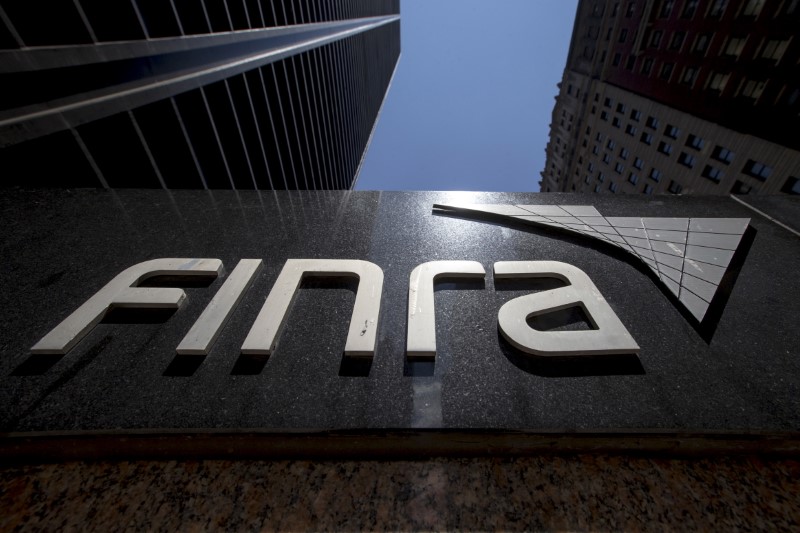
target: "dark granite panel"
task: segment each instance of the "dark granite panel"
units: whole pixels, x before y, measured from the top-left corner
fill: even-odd
[[[800,232],[800,196],[771,195],[767,196],[747,195],[749,196],[738,196],[740,200],[797,231]]]
[[[2,331],[0,347],[0,412],[3,431],[216,428],[274,430],[376,429],[395,428],[504,429],[530,431],[796,432],[800,426],[800,363],[797,357],[798,284],[794,271],[800,259],[798,237],[731,200],[690,197],[620,197],[483,193],[277,192],[218,191],[5,191],[0,193]],[[504,260],[551,260],[567,262],[586,271],[642,348],[638,360],[546,361],[521,354],[502,340],[497,329],[497,311],[503,303],[533,290],[529,285],[499,284],[488,274],[485,283],[442,284],[436,292],[438,353],[434,367],[408,364],[404,354],[409,273],[419,263],[440,259],[476,260],[490,273],[494,262]],[[593,204],[605,216],[692,217],[751,217],[756,236],[713,337],[707,343],[643,266],[631,257],[582,238],[549,231],[431,214],[433,203]],[[241,258],[264,258],[264,266],[210,353],[196,368],[176,373],[175,348],[224,280],[224,276],[207,287],[187,287],[187,302],[163,322],[141,324],[101,323],[71,352],[53,364],[29,356],[28,348],[115,275],[132,264],[156,257],[213,257],[221,259],[229,273]],[[336,282],[308,283],[301,289],[275,353],[267,361],[242,360],[238,351],[284,262],[290,258],[339,258],[371,260],[385,273],[377,352],[370,367],[352,369],[343,364],[342,352],[354,295],[352,285]]]

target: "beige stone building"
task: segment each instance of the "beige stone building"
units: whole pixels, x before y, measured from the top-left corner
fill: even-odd
[[[544,192],[581,192],[705,194],[800,194],[800,92],[796,84],[800,74],[800,44],[795,36],[800,14],[800,2],[746,0],[702,3],[690,0],[633,1],[580,0],[567,62],[554,109],[540,188]]]

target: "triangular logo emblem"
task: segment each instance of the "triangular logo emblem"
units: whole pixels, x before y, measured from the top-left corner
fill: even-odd
[[[454,205],[434,204],[434,212],[465,216],[488,215],[494,219],[503,218],[536,226],[554,228],[599,240],[628,252],[647,265],[661,282],[680,302],[699,323],[703,321],[749,225],[750,218],[664,218],[642,217],[605,217],[592,206],[488,204]]]

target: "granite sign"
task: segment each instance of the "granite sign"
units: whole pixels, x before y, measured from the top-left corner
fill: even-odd
[[[489,446],[550,446],[554,440],[613,434],[635,447],[661,435],[676,443],[676,435],[737,435],[756,446],[777,449],[800,430],[800,368],[795,321],[800,311],[795,272],[800,256],[797,235],[731,199],[662,196],[475,193],[19,190],[0,190],[0,277],[0,455],[95,457],[128,452],[203,455],[201,440],[222,456],[250,449],[255,456],[268,448],[290,456],[301,444],[321,456],[434,445],[439,450],[485,450]],[[775,220],[797,220],[798,203],[792,198],[748,198]]]

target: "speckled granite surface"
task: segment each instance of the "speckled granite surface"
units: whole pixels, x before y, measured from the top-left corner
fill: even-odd
[[[675,530],[797,530],[800,526],[800,461],[742,457],[689,460],[600,455],[521,457],[384,462],[236,461],[74,463],[46,465],[5,466],[0,469],[0,530],[189,530],[338,530],[598,530],[602,531]]]

